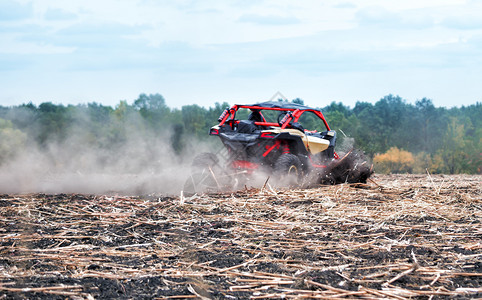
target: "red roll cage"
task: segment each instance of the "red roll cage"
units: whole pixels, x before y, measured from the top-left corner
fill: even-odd
[[[220,117],[218,121],[220,121],[219,126],[222,126],[230,117],[233,121],[235,114],[239,108],[244,108],[254,110],[265,110],[282,111],[289,112],[283,119],[280,123],[271,122],[267,122],[261,112],[259,112],[264,122],[255,122],[254,125],[267,126],[280,126],[282,130],[287,127],[291,120],[294,120],[294,122],[298,122],[299,118],[304,112],[309,111],[313,113],[320,118],[323,122],[327,130],[331,130],[328,124],[321,111],[314,109],[306,109],[288,108],[272,107],[268,107],[253,105],[234,105],[230,108],[227,108]],[[240,122],[238,120],[234,122]]]

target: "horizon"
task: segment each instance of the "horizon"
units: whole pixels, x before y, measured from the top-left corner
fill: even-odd
[[[72,103],[66,103],[49,101],[35,102],[31,101],[12,105],[4,105],[0,104],[0,107],[10,108],[29,105],[31,104],[38,108],[42,103],[50,103],[58,106],[62,105],[66,107],[70,105],[75,106],[79,106],[93,104],[97,104],[115,109],[121,102],[125,101],[128,105],[132,106],[139,96],[143,94],[149,96],[158,94],[162,96],[166,102],[165,105],[171,109],[181,109],[182,106],[197,105],[206,109],[214,107],[217,104],[222,104],[223,102],[227,102],[229,105],[253,103],[249,101],[240,102],[217,101],[206,105],[201,105],[197,103],[188,103],[181,106],[175,106],[169,105],[168,100],[160,93],[155,93],[149,94],[145,93],[140,93],[137,98],[129,100],[125,99],[120,99],[117,103],[111,104],[106,104],[95,101]],[[368,103],[374,105],[384,98],[389,96],[398,97],[405,103],[409,105],[416,105],[417,102],[425,98],[431,101],[435,108],[443,108],[450,109],[455,108],[459,109],[463,107],[469,107],[475,105],[481,105],[482,101],[476,101],[475,103],[450,106],[438,106],[432,101],[434,100],[424,97],[419,98],[412,102],[398,95],[388,94],[375,101],[357,101],[352,105],[348,105],[340,101],[335,101],[327,102],[323,105],[308,105],[305,101],[303,105],[322,109],[333,104],[341,104],[349,109],[353,109],[357,103]],[[291,99],[273,98],[279,93],[275,93],[270,99],[264,100],[254,101],[254,103],[258,103],[269,101],[284,101],[291,102],[296,99],[305,100],[298,97]]]

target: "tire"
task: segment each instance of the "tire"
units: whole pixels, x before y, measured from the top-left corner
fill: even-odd
[[[217,190],[220,188],[219,183],[216,178],[220,171],[219,161],[216,155],[212,153],[206,152],[195,156],[191,165],[192,169],[190,176],[186,179],[183,190],[186,195],[189,196],[199,193],[212,192]]]
[[[276,177],[278,185],[282,186],[291,187],[298,186],[300,183],[303,175],[302,164],[299,158],[293,154],[287,153],[281,155],[276,161],[274,169],[274,173]]]
[[[219,189],[218,183],[209,170],[205,169],[203,171],[192,173],[189,177],[185,182],[184,186],[183,191],[186,196],[191,196],[197,193],[213,192]]]
[[[192,166],[193,170],[198,171],[207,168],[213,168],[219,165],[219,160],[215,154],[208,152],[204,152],[194,157],[192,164]]]

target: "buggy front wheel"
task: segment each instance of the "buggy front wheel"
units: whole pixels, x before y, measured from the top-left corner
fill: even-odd
[[[300,160],[295,154],[285,153],[280,156],[277,160],[275,165],[274,172],[277,177],[278,185],[290,187],[299,185],[301,181],[302,175],[302,165]]]

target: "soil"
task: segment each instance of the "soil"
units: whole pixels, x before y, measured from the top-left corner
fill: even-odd
[[[0,299],[250,299],[311,298],[371,298],[470,299],[482,297],[482,176],[386,175],[375,175],[365,184],[345,184],[294,190],[276,190],[268,184],[259,189],[185,197],[181,196],[146,195],[142,196],[61,194],[0,195]]]

